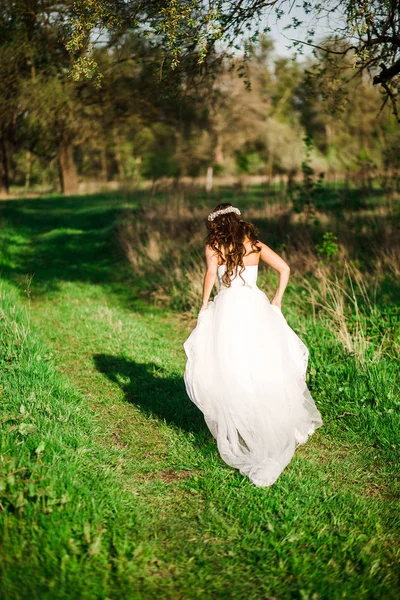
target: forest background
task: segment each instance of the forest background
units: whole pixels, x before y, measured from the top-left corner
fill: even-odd
[[[354,180],[367,187],[374,177],[385,186],[394,185],[399,175],[399,130],[390,102],[382,108],[384,97],[382,88],[373,85],[372,74],[355,68],[357,57],[355,50],[333,55],[319,49],[304,57],[279,56],[274,52],[272,39],[265,34],[242,40],[232,54],[221,45],[214,46],[204,58],[198,48],[184,55],[177,64],[165,52],[161,39],[155,41],[133,26],[114,33],[91,32],[90,59],[97,67],[75,72],[80,59],[65,48],[70,31],[71,8],[68,2],[59,8],[38,4],[25,11],[23,2],[3,11],[0,46],[0,192],[61,191],[71,193],[87,190],[90,183],[136,186],[145,181],[156,182],[165,177],[178,183],[184,178],[208,177],[208,189],[212,184],[212,175],[224,176],[239,182],[246,175],[263,177],[267,183],[278,180],[291,183],[300,173],[306,150],[303,140],[306,135],[313,141],[311,165],[328,179]],[[332,33],[324,40],[326,48],[333,47]],[[336,42],[336,50],[345,43]]]

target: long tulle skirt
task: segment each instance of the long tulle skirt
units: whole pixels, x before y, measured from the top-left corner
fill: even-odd
[[[272,485],[291,460],[296,447],[304,442],[322,423],[321,416],[306,386],[305,377],[308,359],[308,352],[306,346],[288,325],[279,308],[271,305],[265,294],[256,286],[242,286],[223,288],[205,310],[201,311],[196,326],[184,344],[187,360],[184,378],[188,395],[203,413],[207,425],[217,442],[219,452],[223,460],[246,476],[257,486],[263,487]]]

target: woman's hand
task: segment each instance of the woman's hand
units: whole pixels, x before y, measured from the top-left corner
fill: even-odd
[[[206,304],[202,304],[200,308],[199,312],[203,312],[202,311],[208,308],[208,303]]]
[[[282,307],[282,299],[280,298],[275,296],[272,300],[271,303],[271,305],[277,306],[281,311]]]

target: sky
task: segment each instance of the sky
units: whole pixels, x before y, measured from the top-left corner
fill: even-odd
[[[331,33],[334,26],[340,23],[340,15],[336,13],[328,19],[325,16],[318,19],[305,14],[302,5],[302,1],[291,4],[291,9],[285,12],[284,16],[279,21],[273,12],[264,18],[264,23],[271,28],[270,34],[274,41],[276,54],[283,56],[292,56],[294,52],[293,48],[290,48],[291,43],[290,38],[305,40],[307,36],[307,28],[312,27],[315,31],[315,42]],[[300,26],[295,30],[285,30],[285,27],[289,25],[293,22],[293,18],[303,21],[304,25]],[[304,45],[303,50],[304,56],[310,55],[312,51],[311,47]],[[287,5],[288,10],[290,6],[288,1]]]

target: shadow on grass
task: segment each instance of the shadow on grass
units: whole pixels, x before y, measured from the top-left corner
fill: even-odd
[[[150,305],[143,300],[155,287],[154,272],[134,276],[122,249],[117,230],[126,218],[133,222],[140,217],[144,228],[151,225],[146,218],[145,207],[170,201],[169,196],[160,192],[153,196],[147,191],[129,192],[120,191],[69,197],[57,196],[4,200],[0,201],[1,230],[0,235],[0,264],[1,276],[21,283],[27,275],[33,275],[32,295],[52,294],[64,281],[83,282],[112,286],[123,306],[147,311]],[[300,249],[320,243],[325,232],[329,229],[337,235],[340,244],[347,248],[351,259],[358,260],[367,268],[373,265],[373,250],[381,248],[393,248],[398,244],[394,227],[396,219],[390,214],[376,214],[368,217],[355,211],[366,203],[361,190],[333,190],[328,187],[324,192],[324,208],[329,212],[329,221],[314,221],[308,225],[292,219],[289,213],[272,217],[254,219],[263,240],[278,251],[287,246]],[[242,206],[263,206],[265,202],[273,203],[279,199],[278,189],[267,190],[262,186],[253,186],[246,190],[238,190],[232,186],[217,189],[207,196],[200,188],[184,197],[189,206],[201,204],[212,207],[220,200],[229,200]],[[177,245],[185,247],[192,236],[194,227],[203,228],[203,222],[194,223],[191,216],[171,221],[178,233],[170,228],[170,221],[163,219],[162,215],[158,218],[163,235],[177,239]],[[374,191],[375,203],[380,206],[382,191]],[[343,210],[354,210],[344,219]]]
[[[53,196],[48,198],[18,199],[0,201],[1,228],[0,233],[0,264],[1,276],[22,285],[26,277],[33,276],[31,290],[32,296],[41,296],[57,291],[61,283],[67,281],[112,285],[122,303],[130,308],[147,309],[141,295],[146,293],[145,283],[132,278],[132,273],[118,241],[117,230],[126,210],[135,211],[139,205],[135,196],[126,197],[122,192],[71,197]]]
[[[136,405],[146,414],[151,415],[181,429],[186,432],[190,432],[210,442],[212,440],[200,411],[195,407],[186,394],[184,383],[181,376],[172,377],[161,367],[153,363],[140,363],[117,356],[101,354],[97,354],[93,357],[97,369],[113,382],[118,384],[125,394],[126,401]]]

